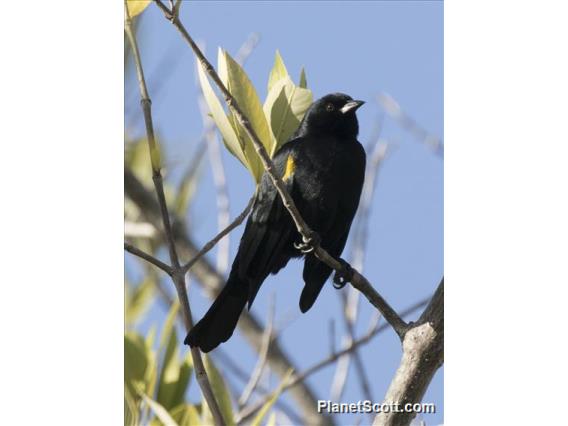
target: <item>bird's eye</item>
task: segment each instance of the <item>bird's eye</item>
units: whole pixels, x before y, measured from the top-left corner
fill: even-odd
[[[326,109],[329,113],[330,112],[334,111],[335,107],[332,103],[328,103],[327,105],[326,103]]]

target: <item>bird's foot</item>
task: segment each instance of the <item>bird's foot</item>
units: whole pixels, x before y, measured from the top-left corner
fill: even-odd
[[[295,248],[304,254],[308,254],[314,251],[316,247],[320,245],[321,239],[317,233],[312,231],[308,238],[302,236],[302,241],[293,243]]]
[[[333,278],[333,285],[335,289],[340,289],[344,287],[347,283],[351,281],[353,277],[354,271],[350,264],[339,257],[338,261],[342,266],[341,270],[336,272]]]

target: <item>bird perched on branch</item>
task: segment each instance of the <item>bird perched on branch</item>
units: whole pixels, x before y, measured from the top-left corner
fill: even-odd
[[[313,255],[313,248],[319,243],[333,258],[338,258],[344,249],[353,218],[357,209],[364,180],[366,156],[362,145],[357,141],[358,123],[355,112],[365,102],[354,100],[345,94],[335,93],[324,97],[311,104],[294,136],[275,154],[273,160],[277,173],[281,176],[303,219],[315,233],[312,241],[303,241],[268,174],[264,174],[258,189],[251,214],[247,222],[227,283],[206,314],[187,335],[184,343],[208,352],[229,339],[233,333],[240,315],[247,302],[250,308],[262,284],[269,274],[275,274],[285,266],[291,258],[304,257],[303,279],[305,283],[299,302],[300,310],[304,313],[311,308],[332,270]]]

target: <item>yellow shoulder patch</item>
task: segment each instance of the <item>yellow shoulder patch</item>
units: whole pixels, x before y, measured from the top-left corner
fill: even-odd
[[[289,179],[293,174],[295,170],[295,163],[293,158],[290,154],[287,159],[285,171],[284,175],[282,179],[285,181]]]

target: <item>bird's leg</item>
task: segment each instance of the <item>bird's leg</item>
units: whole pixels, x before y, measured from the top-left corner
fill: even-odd
[[[314,251],[315,248],[320,245],[321,239],[317,233],[312,231],[308,238],[302,236],[302,242],[294,242],[294,248],[300,251],[304,254],[308,254]]]
[[[339,257],[338,261],[342,266],[341,270],[336,272],[333,278],[333,284],[334,288],[339,289],[343,288],[346,284],[352,280],[354,271],[350,264]]]

